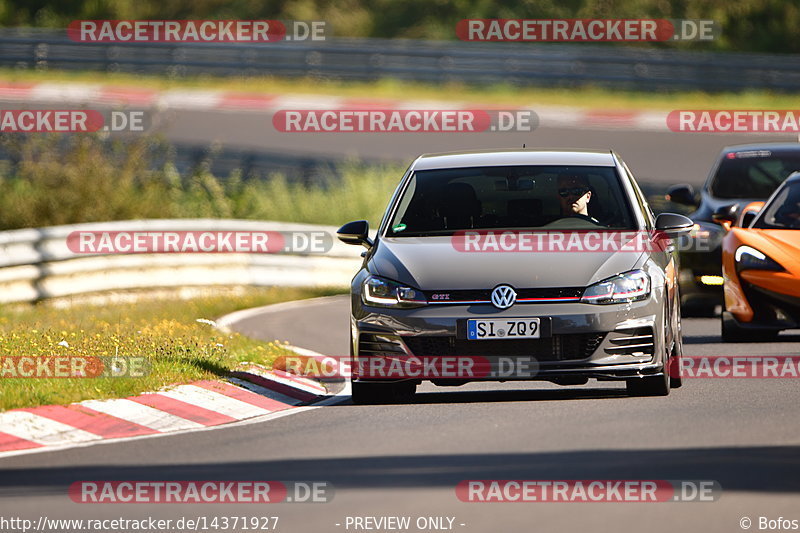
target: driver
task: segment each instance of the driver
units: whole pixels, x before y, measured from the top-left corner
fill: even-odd
[[[557,180],[557,187],[561,210],[562,217],[578,216],[588,219],[597,224],[600,224],[597,220],[590,216],[588,212],[588,206],[592,196],[592,192],[587,179],[585,176],[574,174],[560,174]]]

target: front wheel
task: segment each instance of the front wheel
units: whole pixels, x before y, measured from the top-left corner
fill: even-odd
[[[635,378],[630,378],[626,380],[626,387],[627,393],[631,396],[666,396],[670,393],[670,388],[673,378],[670,377],[671,372],[676,356],[681,355],[682,350],[676,347],[680,344],[680,338],[676,338],[672,348],[667,350],[665,346],[662,373],[658,375]],[[663,336],[665,344],[668,325],[665,320]],[[675,382],[675,387],[680,386],[680,380],[678,377]],[[680,335],[679,331],[676,335]]]
[[[665,368],[669,370],[669,384],[670,388],[680,388],[683,384],[681,372],[683,353],[683,346],[681,324],[681,318],[679,314],[677,320],[678,325],[672,350],[671,356],[665,366]]]
[[[627,393],[631,396],[667,396],[670,391],[670,380],[665,366],[665,373],[655,376],[649,376],[638,378],[631,378],[626,381],[626,387]]]
[[[354,404],[363,405],[385,404],[396,403],[403,403],[410,400],[415,392],[416,388],[416,383],[412,381],[407,381],[392,383],[380,383],[351,381],[351,396]]]

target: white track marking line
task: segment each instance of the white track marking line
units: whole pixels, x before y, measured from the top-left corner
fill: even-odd
[[[294,95],[277,96],[272,102],[270,107],[277,109],[291,109],[314,110],[338,110],[341,106],[342,98],[329,96],[304,95],[292,96]]]
[[[291,406],[295,406],[303,401],[286,395],[281,393],[241,379],[235,378],[228,378],[229,381],[251,392]]]
[[[98,440],[102,440],[102,437],[60,422],[25,411],[11,411],[0,414],[0,431],[16,437],[44,445],[60,445]]]
[[[158,102],[161,107],[177,109],[213,109],[218,108],[223,100],[223,92],[219,91],[185,90],[174,89],[161,93],[158,98]]]
[[[316,395],[325,395],[325,389],[309,386],[304,383],[272,373],[260,375],[265,379],[289,386],[296,389]]]
[[[81,102],[86,103],[95,101],[99,97],[102,86],[98,85],[46,83],[41,83],[34,86],[29,94],[29,98],[34,101],[49,102]]]
[[[270,411],[234,398],[200,387],[193,385],[182,385],[171,390],[159,393],[159,394],[237,419],[238,420],[269,414]]]
[[[304,385],[310,388],[310,391],[319,394],[327,394],[327,389],[321,384],[317,382],[313,381],[309,378],[293,375],[295,374],[290,374],[291,378],[283,378],[288,379],[294,384]],[[283,377],[271,371],[269,375],[276,375],[279,377]],[[295,347],[291,347],[294,349]]]
[[[113,400],[92,400],[81,402],[80,404],[91,409],[144,426],[157,431],[171,431],[177,429],[191,429],[203,427],[203,425],[142,404],[126,399],[117,399]]]

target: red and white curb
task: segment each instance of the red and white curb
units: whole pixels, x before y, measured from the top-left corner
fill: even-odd
[[[201,381],[174,387],[167,390],[120,399],[104,400],[89,400],[65,406],[52,405],[12,410],[0,413],[0,457],[13,454],[91,444],[110,439],[125,439],[159,435],[184,431],[194,431],[221,425],[256,419],[300,408],[300,404],[322,400],[327,394],[325,388],[318,383],[282,372],[276,371],[258,375],[242,372],[234,373],[231,383],[220,381]]]
[[[341,97],[320,95],[289,95],[194,89],[174,89],[162,91],[138,88],[109,86],[96,84],[58,83],[21,83],[0,81],[0,101],[21,102],[39,104],[99,105],[153,107],[160,109],[241,111],[271,113],[281,109],[312,109],[327,110],[362,109],[400,110],[405,109],[492,109],[499,107],[495,104],[430,100],[421,101]],[[598,109],[586,109],[570,107],[540,106],[535,103],[518,107],[533,110],[539,117],[541,127],[616,129],[651,131],[669,131],[666,119],[669,112]]]

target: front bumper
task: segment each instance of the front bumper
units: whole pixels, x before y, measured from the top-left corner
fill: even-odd
[[[731,306],[731,315],[741,327],[751,327],[755,329],[795,329],[800,327],[800,286],[800,280],[787,276],[783,273],[779,273],[756,271],[745,271],[740,274],[741,293],[744,299],[739,306]],[[781,285],[781,292],[767,289],[764,285],[775,286],[777,280]]]
[[[628,304],[596,305],[582,303],[520,304],[501,311],[488,304],[430,306],[414,309],[389,309],[359,306],[352,321],[353,378],[357,381],[395,380],[410,379],[445,384],[458,384],[471,381],[543,380],[570,383],[587,378],[615,380],[663,373],[664,333],[664,302],[653,293],[647,300]],[[542,338],[533,340],[466,340],[467,319],[489,319],[540,318]],[[425,359],[452,362],[469,358],[474,364],[471,372],[440,374],[435,371],[382,375],[363,371],[376,359],[398,362],[398,369],[407,361]],[[458,362],[451,369],[458,368]]]

